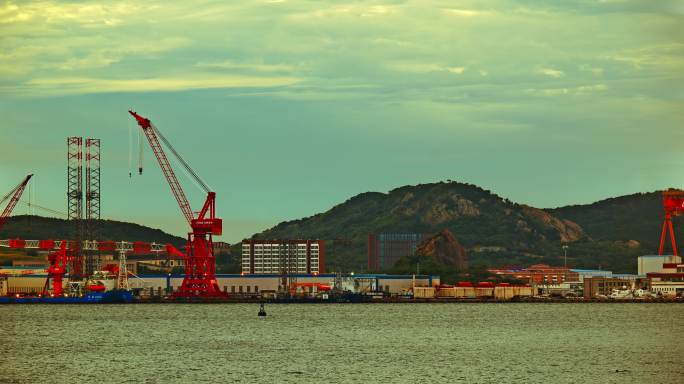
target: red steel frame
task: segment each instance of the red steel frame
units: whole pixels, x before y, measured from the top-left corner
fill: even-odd
[[[172,294],[176,297],[222,297],[226,295],[220,289],[215,277],[215,261],[212,235],[222,235],[222,220],[215,217],[215,192],[207,191],[207,198],[196,219],[186,196],[158,139],[158,132],[148,119],[141,116],[135,112],[129,111],[142,129],[174,195],[183,215],[191,226],[192,230],[188,235],[186,254],[185,276],[180,289]]]
[[[665,240],[669,233],[673,255],[678,256],[678,253],[672,221],[672,216],[678,216],[684,213],[684,192],[676,190],[663,191],[663,203],[665,214],[662,229],[658,254],[663,255]]]
[[[18,184],[7,196],[11,195],[10,201],[3,211],[0,215],[0,230],[3,226],[8,217],[10,216],[13,210],[20,199],[26,186],[33,175],[30,174],[25,177],[23,181]],[[4,201],[7,197],[2,200]]]
[[[61,296],[63,293],[63,285],[62,281],[67,268],[68,259],[66,247],[67,241],[63,240],[58,251],[52,252],[47,256],[50,263],[49,267],[47,268],[48,276],[45,283],[42,294],[45,295],[49,295],[49,283],[52,278],[53,285],[52,294],[54,296]]]

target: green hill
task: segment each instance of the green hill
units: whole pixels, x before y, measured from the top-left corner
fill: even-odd
[[[64,219],[24,215],[9,217],[0,233],[0,239],[16,238],[27,239],[72,239],[75,232],[75,223]],[[107,235],[101,240],[128,241],[139,241],[165,243],[171,243],[178,247],[185,243],[185,239],[168,234],[159,229],[155,229],[132,223],[109,220],[100,220],[101,233]]]
[[[591,204],[581,205],[574,205],[553,209],[548,209],[547,212],[560,218],[571,220],[579,224],[592,239],[596,240],[626,242],[632,240],[638,241],[644,252],[649,253],[655,253],[658,247],[660,231],[662,227],[663,217],[662,190],[648,193],[640,193],[602,200]],[[676,233],[683,233],[677,230],[684,222],[680,217],[674,217],[673,222]]]
[[[636,255],[653,252],[628,240],[632,234],[639,235],[636,239],[646,239],[659,229],[657,221],[640,221],[643,211],[653,208],[652,195],[635,195],[637,200],[647,198],[647,202],[632,202],[640,208],[634,212],[626,207],[622,215],[611,220],[630,220],[633,227],[627,235],[618,236],[620,230],[606,231],[603,226],[594,224],[603,220],[604,211],[596,209],[596,218],[592,213],[595,208],[569,207],[553,210],[543,210],[515,203],[474,185],[452,182],[441,182],[397,188],[387,193],[368,192],[358,195],[326,212],[302,219],[284,222],[253,236],[258,239],[299,238],[344,239],[339,242],[330,242],[328,249],[328,269],[347,270],[365,270],[366,264],[367,235],[371,233],[390,232],[436,233],[447,228],[468,250],[470,264],[484,263],[488,265],[517,264],[523,265],[540,262],[562,264],[563,260],[561,244],[569,244],[568,264],[575,267],[612,269],[619,272],[633,272],[636,268]],[[587,223],[587,230],[582,223]]]

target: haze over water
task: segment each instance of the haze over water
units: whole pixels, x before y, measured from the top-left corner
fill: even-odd
[[[111,383],[138,382],[318,382],[323,383],[382,382],[553,383],[679,383],[684,374],[682,336],[684,332],[684,306],[675,304],[416,304],[266,305],[268,317],[257,318],[258,305],[252,304],[209,305],[171,305],[5,306],[0,308],[4,324],[0,383],[68,382]]]

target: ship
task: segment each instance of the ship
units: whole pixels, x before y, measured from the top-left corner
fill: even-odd
[[[68,289],[62,294],[60,289],[58,294],[50,293],[52,294],[45,293],[37,295],[23,295],[17,294],[13,296],[8,296],[0,297],[0,304],[97,304],[130,303],[133,301],[133,295],[131,291],[126,289],[117,288],[117,276],[109,271],[96,271],[88,280],[69,282]]]

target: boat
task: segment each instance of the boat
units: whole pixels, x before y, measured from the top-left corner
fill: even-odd
[[[131,303],[133,299],[132,291],[116,289],[108,291],[96,291],[88,292],[80,296],[56,296],[52,295],[44,296],[40,295],[36,296],[24,296],[18,295],[12,296],[0,297],[0,304],[35,304],[39,303],[48,304],[98,304],[121,303]]]
[[[130,290],[117,288],[117,276],[109,271],[97,271],[86,281],[75,281],[69,282],[68,288],[64,294],[53,294],[25,295],[17,294],[13,296],[8,296],[0,297],[0,304],[32,304],[36,303],[51,304],[99,304],[122,303],[131,303],[133,300],[133,295]]]

